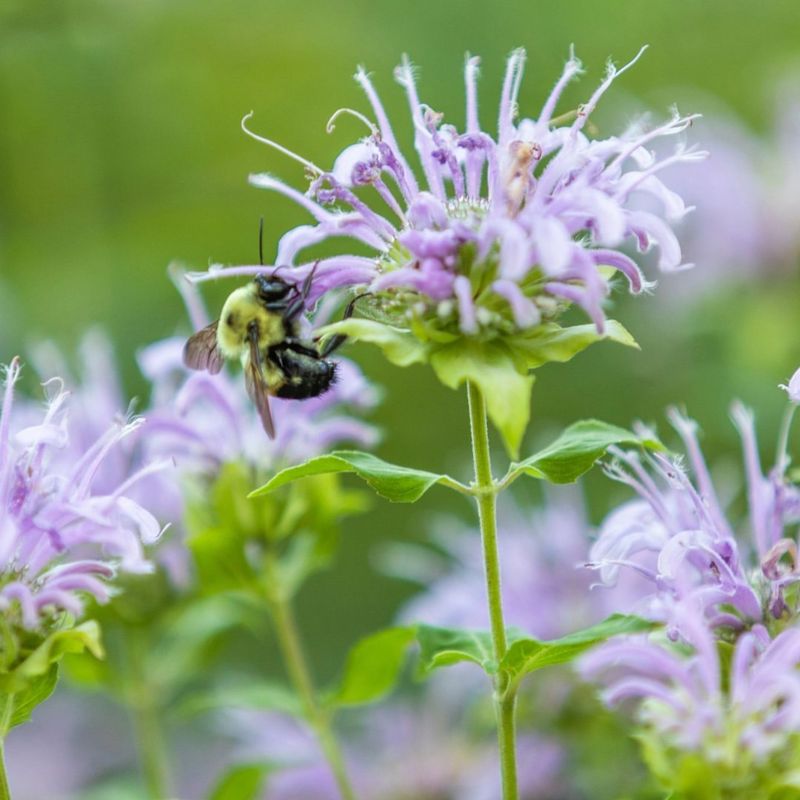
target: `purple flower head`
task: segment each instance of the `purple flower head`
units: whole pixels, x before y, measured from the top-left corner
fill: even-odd
[[[478,115],[477,83],[480,60],[467,57],[465,68],[466,109],[464,126],[458,128],[420,99],[413,67],[405,58],[394,74],[406,95],[419,173],[401,149],[370,76],[360,67],[355,76],[370,104],[372,120],[352,109],[339,109],[328,124],[347,113],[367,127],[367,136],[343,149],[330,170],[320,167],[263,137],[250,134],[301,163],[312,178],[305,195],[270,175],[251,175],[252,185],[279,192],[300,205],[314,220],[285,234],[278,245],[276,264],[293,267],[300,281],[313,266],[303,251],[329,239],[349,239],[372,255],[338,255],[316,261],[315,286],[309,301],[336,287],[366,286],[372,297],[364,301],[382,319],[427,334],[490,337],[527,330],[556,317],[570,304],[581,306],[602,333],[605,320],[603,308],[611,273],[621,272],[634,294],[648,288],[638,266],[622,249],[629,242],[641,251],[658,246],[660,268],[669,271],[683,268],[680,247],[671,226],[690,209],[660,179],[661,170],[674,163],[696,161],[706,154],[678,145],[670,155],[657,159],[649,147],[657,138],[681,135],[695,117],[677,115],[653,127],[638,122],[620,135],[601,139],[590,138],[588,120],[612,82],[638,60],[640,54],[619,70],[609,63],[606,78],[576,112],[554,116],[563,89],[581,72],[580,62],[572,55],[537,118],[518,117],[518,99],[526,53],[516,49],[508,59],[494,136],[481,127]],[[263,267],[216,268],[193,277],[197,280],[262,272]],[[642,210],[639,197],[654,198],[655,211]]]
[[[398,700],[365,712],[343,741],[349,773],[359,796],[384,800],[398,800],[405,797],[462,800],[501,800],[496,753],[484,731],[469,718],[474,701],[471,680],[461,687],[457,668],[446,680],[437,678],[421,698]],[[242,760],[268,760],[283,767],[269,778],[268,797],[272,800],[334,800],[340,795],[313,734],[299,721],[277,714],[241,712],[229,718],[228,727],[239,742],[238,755]],[[566,754],[555,740],[531,734],[519,736],[520,753],[536,753],[536,758],[523,760],[519,776],[521,798],[560,798],[558,775]]]
[[[643,582],[632,574],[613,592],[592,590],[592,575],[583,568],[591,530],[580,494],[571,487],[558,487],[549,492],[544,509],[534,514],[524,514],[520,508],[508,507],[501,510],[499,524],[503,545],[501,549],[502,585],[505,617],[508,625],[517,627],[541,639],[554,639],[595,623],[637,598]],[[449,529],[440,525],[436,541],[448,559],[439,564],[427,550],[401,548],[386,567],[395,574],[416,579],[427,586],[401,613],[401,619],[448,627],[487,629],[488,625],[482,560],[470,531],[450,523]]]
[[[52,454],[52,464],[68,468],[118,419],[124,396],[112,344],[105,332],[99,329],[91,329],[82,338],[79,349],[78,369],[73,371],[56,345],[51,342],[43,342],[33,349],[31,360],[39,376],[61,375],[70,394],[67,445]],[[150,421],[149,416],[134,432],[127,436],[107,454],[94,483],[97,492],[110,492],[134,470],[139,470],[139,477],[128,493],[132,499],[145,505],[156,518],[167,522],[173,535],[181,531],[184,503],[176,484],[173,455],[168,452],[158,452],[149,445]],[[163,536],[150,554],[153,561],[166,569],[176,587],[188,584],[187,554],[178,536]],[[33,420],[40,413],[37,404],[29,403],[16,409]]]
[[[701,163],[688,166],[677,164],[666,172],[665,180],[695,210],[678,228],[683,250],[687,258],[702,266],[680,281],[672,281],[666,291],[674,290],[676,298],[683,300],[717,290],[721,281],[727,284],[753,278],[765,269],[772,246],[770,239],[770,193],[759,172],[760,161],[766,148],[723,110],[718,110],[711,119],[705,119],[698,125],[698,133],[712,154]]]
[[[800,205],[796,188],[800,179],[800,151],[797,144],[800,133],[800,96],[796,72],[777,82],[775,111],[768,135],[758,136],[724,107],[714,112],[714,122],[703,123],[702,135],[713,155],[695,169],[674,168],[667,172],[671,187],[697,209],[680,232],[685,253],[705,267],[680,285],[697,295],[699,290],[718,291],[719,281],[748,280],[794,273],[800,252]]]
[[[113,577],[117,568],[131,572],[147,572],[153,568],[143,553],[143,545],[155,542],[163,530],[152,514],[130,496],[132,489],[140,479],[161,465],[155,464],[119,475],[112,486],[102,477],[107,462],[111,462],[120,444],[143,424],[142,418],[121,418],[79,449],[71,446],[70,396],[58,378],[48,382],[47,406],[34,422],[29,408],[21,407],[27,418],[22,427],[15,420],[15,386],[21,371],[16,358],[7,369],[0,423],[0,564],[4,565],[0,579],[0,609],[14,625],[39,630],[62,611],[79,618],[83,609],[83,597],[90,596],[101,602],[109,598],[108,580]]]
[[[767,203],[767,234],[768,252],[771,262],[792,270],[796,269],[798,256],[800,252],[800,235],[797,230],[800,223],[800,205],[796,190],[800,176],[800,153],[797,144],[800,133],[800,92],[798,88],[798,73],[786,75],[778,84],[775,94],[775,111],[774,140],[761,145],[761,150],[766,156],[763,172],[764,195]]]
[[[673,603],[690,594],[703,599],[706,619],[714,627],[721,626],[739,632],[757,621],[772,626],[794,617],[798,611],[796,600],[787,601],[787,588],[800,581],[800,567],[796,559],[796,543],[786,532],[800,520],[800,493],[786,478],[787,457],[781,452],[777,466],[766,476],[760,463],[752,414],[739,403],[732,407],[732,417],[742,439],[751,538],[740,541],[735,534],[737,527],[728,519],[699,446],[695,423],[672,408],[668,416],[683,441],[687,459],[662,454],[646,455],[615,450],[615,460],[607,468],[608,475],[632,487],[640,497],[623,505],[608,516],[592,549],[590,566],[599,571],[602,583],[614,586],[621,570],[634,570],[651,582],[651,591],[644,611],[656,619],[667,620]]]
[[[29,361],[42,381],[53,375],[60,376],[69,395],[69,412],[67,422],[68,440],[66,446],[53,453],[52,458],[60,464],[68,464],[77,459],[118,419],[126,404],[112,343],[106,332],[98,328],[92,328],[83,335],[78,348],[78,369],[73,371],[57,345],[51,341],[44,341],[32,348]],[[131,435],[127,436],[105,456],[102,469],[96,476],[94,486],[97,491],[110,491],[126,478],[136,460],[136,446],[141,437],[142,425]],[[17,406],[17,413],[36,419],[40,414],[39,403],[28,402]],[[146,476],[134,488],[134,494],[138,497],[142,487],[150,482]],[[160,506],[156,515],[162,519]]]
[[[676,645],[664,639],[645,636],[620,637],[601,646],[582,658],[579,665],[583,676],[605,684],[604,699],[610,706],[629,701],[638,703],[638,717],[645,729],[644,740],[659,748],[665,759],[680,758],[683,753],[700,752],[708,763],[752,779],[751,770],[779,751],[788,752],[794,746],[792,737],[800,732],[800,628],[788,628],[772,638],[760,623],[738,637],[734,645],[728,645],[729,661],[723,663],[715,631],[703,617],[705,599],[700,591],[672,606],[669,622],[681,632],[682,644]],[[674,779],[678,772],[671,760],[665,780]]]

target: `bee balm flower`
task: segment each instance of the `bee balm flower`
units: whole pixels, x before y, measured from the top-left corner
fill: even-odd
[[[711,628],[706,625],[693,598],[686,599],[672,610],[673,623],[683,633],[680,647],[644,636],[622,637],[602,645],[581,659],[580,668],[584,676],[605,684],[604,699],[610,705],[635,700],[642,729],[636,734],[644,744],[649,764],[666,788],[687,790],[697,787],[680,782],[698,780],[704,793],[690,796],[736,796],[727,792],[738,789],[743,797],[756,797],[769,780],[782,785],[780,778],[789,780],[797,763],[796,745],[800,727],[800,709],[797,699],[800,688],[800,630],[791,627],[772,637],[760,623],[741,635],[728,652],[728,664],[722,660],[720,646]],[[708,770],[708,775],[695,764],[693,770],[682,769],[684,760],[697,762],[699,757]],[[721,795],[711,790],[711,786],[723,788]]]
[[[394,75],[406,93],[421,174],[417,175],[400,147],[386,112],[367,73],[360,68],[355,77],[367,96],[374,121],[351,109],[340,109],[330,120],[348,113],[367,126],[368,136],[345,148],[328,171],[264,137],[253,136],[303,164],[312,182],[305,194],[268,174],[251,175],[251,184],[282,193],[310,214],[314,223],[289,230],[279,241],[275,265],[300,282],[314,270],[308,305],[333,289],[358,286],[366,295],[357,306],[366,319],[350,318],[322,330],[377,344],[394,364],[430,363],[440,381],[453,389],[472,381],[487,399],[487,412],[515,458],[528,420],[534,368],[550,361],[566,361],[601,337],[634,346],[634,340],[620,324],[606,320],[603,306],[614,274],[621,273],[635,294],[648,287],[637,264],[622,248],[630,242],[643,251],[656,244],[663,271],[687,267],[671,225],[690,209],[660,179],[660,170],[673,163],[700,159],[706,154],[679,146],[672,155],[658,159],[648,147],[656,138],[681,134],[694,118],[677,115],[652,128],[638,122],[621,135],[596,140],[587,135],[587,122],[606,90],[639,56],[620,70],[609,64],[606,78],[578,111],[556,118],[555,108],[566,85],[582,71],[573,55],[537,117],[516,119],[525,52],[519,49],[510,55],[501,94],[496,135],[489,134],[479,124],[477,96],[478,58],[466,59],[466,123],[460,130],[420,100],[412,67],[405,59]],[[193,281],[260,274],[272,266],[211,267],[209,271],[189,276]],[[342,239],[354,241],[355,251],[312,260],[307,249],[325,243],[335,248]],[[582,308],[594,324],[562,328],[556,321],[572,304]]]
[[[602,333],[605,320],[602,306],[609,289],[608,272],[621,271],[634,294],[647,287],[637,264],[621,249],[627,240],[644,250],[655,244],[660,248],[659,264],[664,271],[682,268],[681,251],[670,225],[688,212],[682,201],[661,182],[659,172],[669,164],[700,159],[706,154],[679,146],[672,155],[657,160],[647,146],[658,138],[682,133],[694,118],[677,116],[651,129],[639,122],[621,135],[592,140],[586,133],[588,120],[611,83],[640,57],[618,70],[610,64],[605,80],[575,113],[556,118],[556,105],[566,85],[581,72],[580,62],[572,55],[537,118],[516,118],[525,57],[523,49],[510,55],[501,95],[496,135],[483,130],[479,122],[477,94],[478,58],[466,59],[466,121],[461,130],[420,100],[413,69],[405,59],[394,75],[406,93],[421,173],[418,177],[399,145],[383,106],[367,73],[360,68],[355,77],[369,99],[374,121],[351,109],[342,109],[330,120],[349,112],[367,125],[370,134],[344,150],[328,171],[262,137],[256,137],[301,161],[313,180],[305,195],[268,174],[252,175],[251,184],[281,193],[304,207],[315,221],[286,232],[278,247],[276,264],[311,269],[302,251],[325,240],[345,237],[372,251],[373,256],[345,255],[319,260],[316,272],[316,295],[336,286],[367,284],[377,306],[395,322],[430,332],[483,337],[526,330],[555,317],[570,303],[582,307]],[[203,277],[260,272],[261,266],[212,271]],[[644,194],[656,199],[660,211],[644,211],[636,198]],[[368,206],[361,194],[371,188],[377,202]]]
[[[109,596],[108,582],[118,568],[135,573],[151,570],[141,545],[155,541],[162,531],[152,514],[128,496],[131,488],[138,478],[153,471],[153,465],[125,478],[117,485],[98,492],[94,486],[107,458],[121,440],[140,427],[141,419],[118,422],[69,461],[59,458],[59,452],[69,446],[68,393],[57,384],[41,420],[18,430],[12,422],[15,385],[21,372],[19,362],[15,359],[7,369],[0,423],[0,611],[12,625],[32,630],[42,629],[62,611],[80,617],[86,595],[104,602]]]
[[[800,611],[793,585],[800,581],[794,528],[800,515],[800,494],[785,474],[789,461],[782,447],[779,463],[765,475],[760,462],[753,415],[739,403],[733,404],[732,417],[742,439],[744,475],[747,491],[750,540],[741,541],[736,532],[742,525],[726,513],[699,445],[696,423],[673,409],[668,417],[684,441],[688,470],[679,457],[647,456],[644,462],[638,454],[612,449],[616,460],[606,468],[611,477],[631,486],[640,497],[617,508],[607,518],[592,549],[590,566],[598,570],[603,584],[614,585],[621,569],[633,570],[650,580],[652,586],[646,612],[660,619],[672,603],[700,590],[706,619],[711,626],[740,631],[757,622],[773,627],[796,620]]]

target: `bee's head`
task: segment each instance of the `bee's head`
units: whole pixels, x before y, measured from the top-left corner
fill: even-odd
[[[287,298],[290,293],[295,289],[294,285],[287,282],[274,272],[271,274],[264,273],[257,275],[254,281],[258,296],[262,301],[270,303],[278,302]]]

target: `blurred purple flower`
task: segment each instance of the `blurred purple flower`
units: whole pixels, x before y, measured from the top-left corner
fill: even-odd
[[[710,152],[708,159],[688,169],[681,165],[673,165],[667,172],[670,185],[694,210],[678,228],[684,253],[699,267],[684,280],[670,284],[682,296],[718,286],[721,279],[727,282],[750,277],[763,269],[766,255],[770,248],[768,225],[769,212],[766,206],[766,189],[757,169],[763,147],[733,118],[718,114],[713,121],[703,119],[698,130]]]
[[[120,380],[120,372],[111,341],[104,331],[96,328],[90,330],[82,337],[78,350],[78,369],[74,373],[63,354],[54,343],[45,341],[32,349],[31,360],[40,376],[60,374],[70,394],[70,411],[67,421],[68,440],[66,446],[53,455],[54,463],[67,467],[80,458],[81,454],[118,419],[124,393]],[[186,586],[190,575],[187,554],[177,535],[181,532],[184,504],[176,479],[172,454],[166,451],[158,453],[147,444],[151,424],[149,417],[142,420],[140,426],[108,453],[95,480],[96,489],[108,492],[131,472],[150,462],[152,469],[142,471],[138,481],[130,489],[130,498],[144,505],[159,519],[168,522],[172,535],[165,535],[150,553],[151,558],[166,569],[175,586]],[[20,409],[23,415],[34,418],[39,411],[30,401]]]
[[[376,442],[377,434],[373,427],[343,412],[344,407],[371,408],[377,401],[377,393],[351,361],[339,360],[335,387],[323,395],[302,402],[275,398],[270,402],[277,432],[275,440],[267,440],[244,388],[244,382],[225,375],[188,374],[182,364],[183,338],[159,343],[145,350],[140,357],[143,372],[153,385],[155,403],[149,417],[149,449],[172,455],[180,468],[190,472],[214,471],[224,462],[243,461],[261,469],[269,469],[285,463],[297,463],[326,450],[336,443],[348,441],[368,447]]]
[[[347,412],[371,409],[378,402],[379,392],[352,362],[337,358],[337,379],[332,388],[323,395],[302,401],[271,398],[271,407],[277,433],[275,439],[268,439],[240,376],[231,376],[225,371],[217,375],[187,370],[183,362],[184,338],[173,337],[152,344],[139,352],[139,367],[152,386],[146,434],[141,441],[142,451],[151,459],[170,459],[177,468],[162,477],[157,494],[160,505],[177,528],[182,529],[187,497],[199,481],[213,480],[225,463],[244,463],[259,474],[303,461],[345,441],[368,447],[378,440],[378,430]],[[159,550],[159,561],[165,566],[176,585],[185,586],[192,578],[188,550],[174,539]],[[182,270],[171,268],[172,276],[182,295],[194,328],[199,329],[208,324],[208,318],[196,289],[185,282]],[[325,312],[325,308],[319,308],[317,317]]]
[[[766,477],[761,468],[752,414],[739,403],[732,407],[732,417],[742,440],[749,512],[749,525],[752,541],[745,542],[745,555],[754,551],[759,563],[751,563],[741,556],[733,525],[726,516],[697,441],[696,424],[672,408],[668,416],[682,439],[693,478],[684,469],[681,458],[659,454],[645,456],[614,449],[615,461],[606,468],[610,476],[633,487],[641,499],[627,502],[608,516],[592,549],[590,567],[599,570],[602,582],[614,586],[621,569],[633,569],[653,584],[647,610],[655,619],[666,620],[671,603],[689,594],[703,598],[705,614],[711,625],[741,630],[756,622],[769,622],[797,612],[796,602],[787,605],[785,588],[800,581],[795,540],[786,537],[786,528],[800,521],[800,491],[786,479],[787,456],[779,447],[779,462]]]
[[[29,360],[41,380],[45,381],[49,376],[59,375],[69,396],[69,413],[65,421],[67,428],[67,444],[52,455],[53,463],[66,466],[72,463],[116,422],[127,405],[130,415],[136,401],[127,404],[120,378],[120,371],[111,341],[107,333],[99,328],[91,328],[83,335],[78,345],[78,369],[74,371],[56,344],[51,341],[43,341],[32,348]],[[93,485],[98,492],[110,492],[133,470],[142,465],[138,446],[148,422],[144,418],[138,428],[107,453]],[[160,519],[169,519],[156,487],[160,480],[160,469],[143,475],[131,489],[131,496],[139,501],[148,498],[148,508]],[[40,413],[38,403],[28,401],[17,407],[23,418],[35,419]]]
[[[419,99],[413,68],[405,59],[394,75],[406,93],[423,180],[421,185],[399,146],[383,106],[367,73],[360,67],[355,77],[370,102],[375,123],[352,109],[339,109],[328,123],[329,132],[338,116],[349,113],[367,126],[370,135],[343,150],[329,172],[272,141],[250,134],[301,163],[313,178],[306,195],[267,174],[250,176],[252,185],[279,192],[309,211],[315,222],[292,229],[280,240],[275,263],[294,267],[302,251],[330,239],[348,237],[375,255],[339,255],[315,261],[315,280],[310,301],[337,287],[366,285],[383,312],[406,324],[415,320],[455,334],[504,333],[530,328],[574,303],[581,306],[602,332],[605,319],[602,304],[610,289],[603,267],[622,273],[635,294],[647,287],[637,264],[619,248],[629,239],[642,251],[657,243],[661,270],[687,268],[671,226],[689,211],[681,199],[661,182],[660,173],[668,165],[699,160],[706,154],[679,145],[671,155],[658,160],[648,147],[657,139],[682,133],[695,117],[678,115],[651,129],[637,122],[620,136],[593,140],[586,135],[587,121],[611,83],[637,61],[641,53],[620,70],[609,64],[605,80],[574,114],[571,124],[553,115],[563,90],[583,70],[573,54],[537,118],[515,119],[526,53],[518,49],[510,55],[503,84],[496,139],[480,128],[478,116],[477,85],[479,58],[466,59],[466,125],[461,132]],[[193,276],[193,280],[262,273],[262,266],[215,268]],[[372,187],[382,211],[368,207],[358,191]],[[658,209],[645,211],[635,204],[640,196],[653,197]],[[302,259],[295,272],[300,281],[313,266]]]
[[[631,699],[640,701],[639,717],[646,727],[658,734],[658,747],[679,751],[701,751],[708,762],[735,767],[749,754],[757,764],[776,751],[791,747],[789,736],[800,732],[800,628],[789,628],[771,638],[765,627],[759,624],[739,636],[732,650],[729,669],[721,664],[716,633],[703,617],[705,599],[696,595],[686,598],[672,608],[670,621],[681,633],[682,640],[692,648],[688,655],[684,648],[643,636],[620,637],[596,649],[581,659],[580,669],[584,676],[607,684],[603,699],[612,706]]]
[[[639,596],[644,581],[632,574],[613,592],[592,591],[593,576],[583,568],[592,531],[580,493],[573,488],[555,487],[548,493],[545,505],[538,512],[524,512],[513,505],[501,509],[499,522],[504,613],[508,625],[518,627],[541,639],[553,639],[598,622],[615,611],[624,609]],[[450,525],[450,529],[440,527],[435,539],[448,558],[443,564],[438,564],[420,548],[412,555],[403,547],[387,564],[388,570],[402,577],[405,565],[415,565],[418,573],[422,559],[426,589],[402,609],[401,617],[406,620],[447,627],[488,628],[482,558],[468,529]],[[405,568],[406,577],[416,577]]]
[[[800,97],[797,74],[787,76],[776,89],[774,142],[758,143],[765,159],[762,176],[767,212],[767,240],[770,262],[795,270],[800,256],[800,198],[797,191],[800,180]]]
[[[400,800],[404,798],[428,798],[440,800],[500,800],[501,794],[497,773],[497,754],[489,739],[482,739],[466,719],[464,697],[456,700],[458,677],[457,670],[445,679],[436,680],[417,701],[395,702],[367,711],[352,731],[345,748],[349,771],[360,796],[382,800]],[[269,776],[267,796],[272,800],[337,800],[339,793],[314,737],[299,721],[278,714],[266,715],[253,712],[242,712],[228,718],[228,726],[240,744],[239,756],[244,760],[269,760],[283,765],[283,769]],[[555,741],[524,734],[519,741],[519,749],[537,753],[536,761],[529,760],[520,770],[520,796],[528,800],[560,797],[557,786],[558,772],[563,760],[563,751]],[[469,695],[472,687],[469,680],[466,686]]]
[[[700,132],[711,154],[707,161],[688,170],[678,165],[668,171],[669,185],[696,209],[679,230],[684,251],[700,268],[679,287],[696,295],[701,290],[716,291],[720,280],[751,280],[759,276],[796,271],[800,251],[800,202],[797,187],[800,182],[800,93],[797,89],[797,76],[790,76],[778,86],[773,128],[766,137],[756,135],[725,109],[713,114],[713,121],[703,121]]]
[[[61,611],[80,617],[83,609],[82,597],[88,595],[103,603],[109,596],[108,580],[114,576],[116,568],[131,572],[146,572],[152,570],[141,545],[156,542],[162,530],[154,515],[130,497],[136,483],[161,465],[157,463],[116,475],[114,482],[100,481],[106,465],[123,440],[137,430],[144,421],[140,418],[117,419],[93,440],[82,442],[79,450],[70,445],[69,407],[70,397],[59,378],[48,382],[48,405],[35,421],[31,419],[31,407],[25,408],[26,424],[21,428],[13,418],[16,383],[21,371],[16,358],[6,370],[5,390],[0,418],[0,564],[4,564],[0,592],[0,608],[14,623],[30,629],[39,629]],[[61,458],[62,452],[69,452],[70,458]]]
[[[78,800],[87,796],[87,790],[96,780],[129,766],[130,756],[134,749],[118,708],[96,694],[88,696],[70,693],[60,686],[55,694],[36,709],[30,722],[15,729],[5,745],[10,785],[15,800]],[[46,770],[42,764],[42,752],[47,752]]]

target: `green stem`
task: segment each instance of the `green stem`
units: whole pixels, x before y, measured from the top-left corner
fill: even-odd
[[[4,741],[0,744],[0,800],[11,800],[11,796],[10,789],[8,784],[5,763],[5,744]]]
[[[141,771],[150,800],[167,800],[169,796],[169,772],[166,743],[161,724],[158,704],[148,680],[144,662],[147,643],[142,632],[134,630],[129,633],[128,661],[131,695],[129,701]]]
[[[485,401],[478,387],[470,382],[468,386],[470,425],[475,478],[475,485],[481,532],[494,661],[499,664],[506,653],[507,645],[502,606],[500,569],[497,536],[496,505],[497,486],[492,476],[487,419]],[[494,698],[498,732],[503,793],[504,800],[517,800],[518,794],[517,786],[514,718],[515,708],[515,692],[501,671],[494,680]]]
[[[293,612],[289,601],[280,587],[272,557],[267,558],[267,567],[269,584],[272,589],[267,594],[267,599],[286,669],[290,679],[302,702],[307,719],[313,728],[336,781],[342,800],[356,800],[356,796],[348,776],[341,750],[332,728],[329,715],[319,704],[314,685],[301,642]]]
[[[471,488],[448,476],[443,476],[439,481],[440,485],[458,492],[467,496],[472,496],[474,493]]]
[[[0,706],[0,800],[11,800],[11,794],[7,778],[5,759],[5,740],[9,729],[14,706],[14,694],[9,694],[4,697]]]

